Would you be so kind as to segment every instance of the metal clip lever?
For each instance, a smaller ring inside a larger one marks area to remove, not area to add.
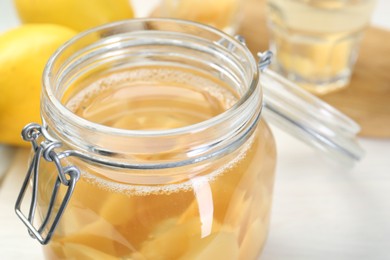
[[[271,63],[271,61],[273,54],[271,51],[267,50],[267,51],[260,53],[262,52],[257,53],[258,58],[259,56],[259,61],[258,66],[260,70],[260,71],[264,71]]]
[[[36,239],[43,245],[47,244],[50,240],[60,220],[73,192],[76,184],[80,176],[80,172],[77,167],[72,166],[62,167],[60,160],[60,156],[53,149],[60,147],[61,143],[56,141],[50,140],[46,137],[41,126],[37,124],[29,124],[23,129],[22,134],[24,140],[32,143],[34,154],[15,205],[15,211],[18,216],[27,227],[29,232],[30,236]],[[33,226],[34,218],[37,205],[38,193],[39,167],[41,158],[43,158],[48,162],[53,162],[57,169],[58,175],[54,185],[52,194],[46,214],[38,229]],[[25,216],[21,210],[21,206],[30,181],[32,185],[32,194],[28,216]],[[61,184],[67,187],[66,192],[54,217],[53,216],[54,207]],[[50,222],[52,222],[48,229],[46,236],[42,234]],[[45,138],[39,145],[37,139],[41,136]]]
[[[256,53],[259,58],[258,68],[262,71],[268,67],[271,63],[271,61],[273,54],[271,51],[267,50],[268,51]],[[245,38],[244,37],[240,35],[237,35],[233,37],[243,45],[246,46]]]

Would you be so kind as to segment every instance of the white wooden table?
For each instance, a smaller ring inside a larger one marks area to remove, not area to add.
[[[360,138],[361,143],[367,153],[363,161],[350,171],[331,167],[318,159],[317,154],[310,148],[282,132],[274,129],[279,154],[270,235],[261,260],[320,260],[324,259],[347,260],[390,260],[390,139],[377,139]],[[25,172],[27,151],[16,151],[11,157],[0,150],[0,165],[5,167],[6,161],[13,160],[12,168],[7,172],[0,185],[0,260],[43,259],[41,249],[37,242],[31,239],[22,223],[18,220],[12,209]],[[0,32],[18,23],[10,0],[0,0]],[[375,25],[390,28],[390,0],[379,0],[373,19]]]

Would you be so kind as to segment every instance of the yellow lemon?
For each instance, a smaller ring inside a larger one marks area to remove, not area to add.
[[[63,25],[74,29],[80,31],[99,25],[110,22],[125,19],[133,18],[133,11],[129,3],[129,0],[14,0],[15,5],[20,18],[23,23],[53,23]]]
[[[76,31],[63,26],[52,24],[32,24],[28,25],[24,25],[0,35],[0,143],[4,143],[16,145],[29,144],[21,139],[20,134],[22,127],[30,122],[40,122],[39,110],[41,83],[41,79],[44,67],[51,54],[61,45],[76,34]]]

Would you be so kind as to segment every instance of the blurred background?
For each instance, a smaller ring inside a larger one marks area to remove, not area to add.
[[[388,73],[390,66],[390,0],[377,0],[371,19],[371,27],[365,34],[354,74],[348,88],[325,96],[320,97],[353,118],[362,126],[360,141],[367,154],[365,159],[355,168],[349,171],[331,168],[319,161],[317,155],[309,148],[277,129],[273,128],[277,141],[279,158],[270,236],[262,260],[283,259],[390,259],[390,250],[388,246],[390,235],[390,177],[389,173],[390,135],[390,79]],[[24,167],[15,168],[16,165],[25,163],[19,152],[19,145],[0,140],[0,222],[2,222],[0,238],[0,247],[10,258],[3,259],[40,259],[39,246],[31,240],[12,212],[16,191],[19,186],[20,176],[10,176],[8,169],[12,163],[12,174]],[[249,48],[254,54],[269,48],[268,30],[266,24],[264,0],[242,0],[237,8],[238,16],[232,20],[233,26],[221,26],[231,32],[239,33],[245,37]],[[167,16],[174,11],[162,8],[160,0],[131,0],[130,4],[134,12],[134,17]],[[12,0],[0,0],[0,34],[21,25]],[[208,8],[204,6],[213,3],[218,7],[223,6],[223,1],[203,1],[196,1],[199,10]],[[165,6],[172,5],[172,1],[164,1]],[[0,123],[1,128],[6,127]]]

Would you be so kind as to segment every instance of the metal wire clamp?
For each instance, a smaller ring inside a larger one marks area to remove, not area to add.
[[[268,67],[271,63],[273,55],[274,54],[270,51],[269,50],[262,52],[258,52],[257,55],[259,59],[258,63],[258,67],[260,71],[262,71]],[[235,50],[235,45],[230,42],[229,42],[224,38],[223,38],[219,40],[218,43],[226,47],[228,50],[233,51]],[[235,35],[234,37],[241,45],[246,46],[246,42],[245,38],[241,35]]]
[[[269,50],[262,52],[258,52],[257,55],[259,59],[258,66],[259,70],[262,71],[268,67],[271,63],[273,55],[274,54],[270,51]],[[240,35],[236,35],[233,37],[243,45],[246,46],[246,42],[244,37]]]
[[[54,149],[60,147],[61,143],[48,137],[43,127],[38,124],[32,123],[24,127],[22,134],[23,140],[31,142],[34,153],[15,205],[15,211],[17,215],[26,226],[31,237],[36,239],[43,245],[47,244],[50,240],[60,220],[74,190],[76,183],[80,177],[80,172],[78,168],[74,166],[63,166],[59,160],[69,155],[54,152]],[[38,229],[34,227],[34,220],[35,212],[37,207],[38,193],[39,167],[42,158],[48,162],[53,162],[58,172],[58,175],[53,188],[52,194],[46,214]],[[24,215],[21,210],[21,206],[30,182],[32,185],[32,194],[28,216]],[[62,183],[66,188],[66,192],[55,215],[53,217],[54,207]],[[41,136],[44,140],[38,144],[38,139]],[[46,236],[42,233],[47,229]]]

